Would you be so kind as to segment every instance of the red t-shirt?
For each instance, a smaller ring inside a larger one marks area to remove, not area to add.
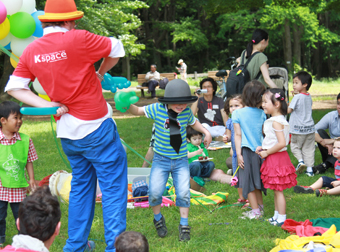
[[[109,38],[96,35],[84,30],[73,30],[66,32],[57,32],[48,34],[28,45],[20,59],[18,65],[13,74],[13,75],[24,78],[30,78],[33,82],[36,76],[45,91],[52,101],[59,102],[66,105],[69,109],[69,113],[78,119],[87,120],[95,120],[103,117],[108,113],[107,106],[102,94],[102,90],[100,82],[96,76],[95,69],[93,64],[102,58],[108,56],[111,51],[111,41]]]

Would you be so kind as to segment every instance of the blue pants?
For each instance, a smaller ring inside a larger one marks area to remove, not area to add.
[[[194,176],[205,178],[209,178],[212,172],[215,167],[215,165],[212,161],[200,162],[196,161],[189,164],[190,174],[191,177],[196,177]]]
[[[176,159],[171,159],[155,152],[153,160],[152,165],[150,176],[149,191],[149,202],[150,206],[156,206],[162,204],[162,196],[165,189],[169,174],[171,172],[176,193],[176,206],[181,207],[190,207],[190,174],[188,166],[188,156]]]
[[[110,252],[115,251],[114,243],[116,237],[126,229],[127,186],[127,158],[119,137],[116,126],[112,119],[106,119],[98,129],[80,140],[61,139],[62,146],[64,151],[67,156],[72,168],[72,174],[71,189],[69,201],[68,233],[69,237],[63,250],[65,252],[83,252],[87,243],[94,216],[97,177],[102,194],[102,203],[105,238],[107,246],[105,251]]]

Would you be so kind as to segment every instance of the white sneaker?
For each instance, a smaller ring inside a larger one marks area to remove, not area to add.
[[[254,214],[253,211],[249,211],[241,214],[245,215],[238,218],[242,219],[259,219],[261,216],[261,214]]]
[[[233,175],[233,171],[234,170],[230,169],[227,171],[227,175]]]
[[[296,168],[296,172],[299,174],[301,174],[305,171],[307,167],[304,163],[305,162],[299,162]]]

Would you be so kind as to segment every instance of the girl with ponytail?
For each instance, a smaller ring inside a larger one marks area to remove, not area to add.
[[[243,51],[240,58],[237,59],[238,62],[241,62],[241,60],[244,56],[244,65],[251,55],[257,52],[261,52],[255,55],[248,64],[247,69],[249,71],[251,80],[257,79],[267,87],[274,88],[278,88],[275,84],[271,79],[269,75],[267,62],[268,60],[267,56],[263,53],[269,42],[269,36],[267,32],[261,29],[256,29],[253,33],[251,40],[248,43],[246,50]]]

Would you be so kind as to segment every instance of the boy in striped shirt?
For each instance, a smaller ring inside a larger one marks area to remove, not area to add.
[[[191,110],[187,105],[197,100],[197,96],[191,96],[189,85],[183,80],[176,79],[169,82],[166,87],[164,97],[159,98],[159,103],[152,104],[144,107],[130,106],[129,112],[135,115],[145,115],[155,121],[155,131],[154,156],[151,170],[149,188],[149,202],[154,214],[154,223],[159,237],[165,237],[167,233],[167,229],[164,216],[161,213],[161,209],[162,195],[165,189],[169,174],[171,172],[176,192],[176,204],[179,208],[181,218],[179,226],[179,241],[190,241],[190,227],[188,224],[188,218],[190,203],[190,174],[187,153],[186,128],[189,125],[196,130],[206,135],[204,141],[207,146],[211,143],[211,135],[195,118]],[[174,116],[178,126],[181,139],[180,147],[176,148],[171,145],[171,121]]]

